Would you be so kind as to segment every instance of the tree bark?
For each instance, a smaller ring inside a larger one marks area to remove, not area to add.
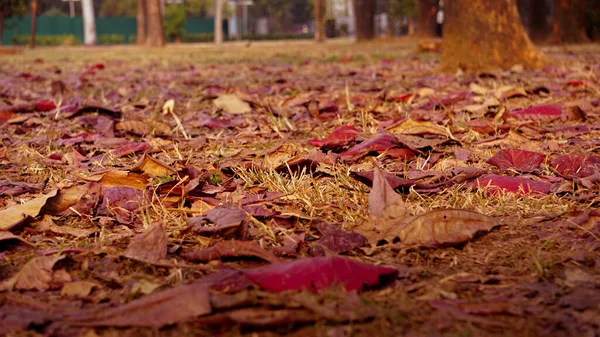
[[[529,35],[532,41],[538,42],[547,39],[550,32],[549,26],[547,22],[546,14],[547,10],[546,4],[546,0],[531,0],[529,11]]]
[[[418,3],[419,18],[418,19],[418,36],[423,38],[432,37],[436,37],[436,17],[438,0],[419,0]]]
[[[315,33],[314,37],[316,42],[320,43],[324,42],[326,38],[325,33],[325,15],[324,4],[322,0],[314,0],[314,11],[315,29]]]
[[[354,11],[356,34],[356,41],[370,40],[375,37],[375,20],[374,18],[375,14],[376,4],[375,0],[354,0]]]
[[[415,34],[415,18],[411,16],[411,17],[408,18],[408,35],[411,36]]]
[[[147,0],[147,25],[148,33],[146,41],[148,46],[155,47],[161,47],[165,45],[165,39],[164,35],[163,22],[161,12],[161,5],[160,0]]]
[[[241,41],[243,37],[243,2],[242,0],[238,0],[236,8],[237,22],[237,38],[240,42]]]
[[[138,45],[142,45],[146,43],[147,35],[147,5],[146,0],[138,0],[137,3],[137,35],[136,42]]]
[[[84,30],[84,45],[96,45],[96,34],[95,21],[93,0],[81,0],[83,18]]]
[[[31,14],[30,39],[29,44],[30,48],[35,48],[36,28],[37,15],[38,7],[38,1],[36,0],[32,0],[31,3]]]
[[[544,65],[546,58],[535,47],[529,39],[521,23],[515,0],[452,0],[446,2],[445,11],[446,16],[440,68],[444,71],[454,72],[458,69],[469,72],[487,71],[499,69],[507,69],[515,65],[520,64],[527,69],[538,68]]]
[[[222,19],[223,13],[223,4],[222,0],[214,0],[215,2],[215,8],[214,31],[214,43],[217,44],[221,44],[223,41],[223,29],[222,25],[223,25]]]
[[[585,29],[585,0],[557,0],[555,4],[555,17],[552,26],[552,34],[550,40],[551,43],[559,44],[570,43],[582,43],[589,42]]]

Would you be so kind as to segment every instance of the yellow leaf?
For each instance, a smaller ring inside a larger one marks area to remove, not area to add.
[[[49,193],[40,197],[27,201],[26,203],[12,206],[0,211],[0,229],[9,229],[20,223],[29,217],[34,217],[38,216],[42,208],[46,203],[48,199],[57,195],[58,190],[54,190]]]

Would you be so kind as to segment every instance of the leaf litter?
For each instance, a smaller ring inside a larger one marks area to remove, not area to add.
[[[130,51],[68,54],[52,50],[40,63],[29,56],[0,63],[4,75],[0,107],[0,166],[0,334],[81,335],[199,334],[246,335],[427,335],[431,333],[463,335],[592,335],[598,328],[600,224],[598,215],[600,104],[596,96],[600,82],[590,74],[599,70],[598,53],[583,48],[572,53],[548,49],[551,57],[577,59],[566,67],[550,66],[542,71],[517,70],[491,74],[449,76],[436,73],[434,59],[414,57],[414,45],[394,42],[365,53],[361,46],[290,46],[283,51],[252,47],[229,54],[214,50],[139,55]]]

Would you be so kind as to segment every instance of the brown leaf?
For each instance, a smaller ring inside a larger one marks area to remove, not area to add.
[[[213,102],[216,107],[223,110],[228,113],[237,114],[248,113],[252,111],[250,105],[241,99],[237,96],[233,94],[222,94]]]
[[[435,246],[455,245],[465,242],[472,238],[476,233],[487,231],[500,224],[494,218],[478,213],[470,211],[454,209],[442,209],[428,212],[420,215],[416,217],[411,221],[402,226],[398,226],[398,236],[403,243],[412,245]]]
[[[163,224],[159,222],[154,224],[149,227],[142,233],[135,236],[127,248],[123,256],[136,260],[151,262],[157,262],[166,258],[167,253],[168,237],[164,229]]]
[[[143,158],[136,164],[132,171],[140,171],[151,176],[158,177],[169,176],[175,174],[176,170],[144,153]]]
[[[64,322],[74,326],[108,326],[119,327],[130,326],[158,328],[208,314],[212,311],[208,289],[205,284],[195,283],[196,284],[183,285],[155,293],[116,307],[100,309],[70,316]]]
[[[371,192],[368,197],[369,205],[369,213],[374,216],[379,217],[383,215],[385,209],[391,205],[403,203],[400,195],[396,193],[385,178],[384,174],[379,167],[375,165],[374,170],[373,186]]]
[[[85,184],[86,185],[77,185],[60,189],[55,196],[49,198],[43,208],[43,212],[54,213],[58,213],[66,210],[70,207],[78,203],[81,199],[86,193],[88,189],[89,185]]]
[[[56,196],[59,190],[53,190],[47,194],[37,198],[30,200],[23,204],[14,205],[0,211],[0,229],[8,230],[24,222],[26,219],[38,216],[41,210],[44,206],[49,198]]]
[[[182,254],[184,258],[194,261],[208,261],[218,259],[225,257],[239,257],[250,256],[257,257],[269,262],[274,263],[279,262],[279,259],[271,253],[265,250],[259,246],[251,242],[247,242],[236,240],[231,240],[227,241],[219,241],[209,248],[202,250],[195,250]]]
[[[101,286],[97,283],[86,281],[76,281],[70,282],[64,285],[61,291],[61,296],[75,297],[80,298],[84,298],[88,296],[94,288],[100,288]]]
[[[22,244],[27,245],[32,245],[19,236],[15,235],[8,231],[0,230],[0,249],[2,246],[1,244],[5,244],[8,241],[17,241]]]
[[[49,289],[53,278],[52,270],[56,262],[64,258],[64,256],[42,256],[36,257],[27,262],[15,276],[0,283],[0,290],[10,290],[14,289],[23,290],[36,290],[41,291]]]
[[[89,177],[84,177],[85,180],[97,182],[103,186],[107,187],[126,186],[132,187],[143,191],[148,183],[149,178],[147,175],[138,173],[125,171],[121,170],[111,170],[105,172],[97,173]]]

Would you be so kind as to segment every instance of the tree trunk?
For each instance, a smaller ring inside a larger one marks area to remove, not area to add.
[[[236,8],[237,22],[237,38],[240,42],[241,41],[243,37],[243,7],[243,2],[242,0],[238,0]]]
[[[214,31],[214,43],[217,44],[221,44],[223,41],[223,29],[222,25],[223,25],[222,19],[223,11],[223,4],[222,0],[215,0],[215,8]]]
[[[411,36],[415,34],[415,18],[411,16],[408,19],[408,35]]]
[[[161,11],[161,5],[160,0],[147,0],[147,23],[148,33],[146,41],[148,46],[155,47],[160,47],[165,45],[165,41]]]
[[[586,34],[585,29],[585,0],[557,0],[555,4],[555,16],[552,28],[552,34],[550,40],[553,43],[559,44],[568,43],[580,43],[589,42],[589,39]]]
[[[446,2],[445,11],[446,16],[440,68],[443,70],[453,72],[459,68],[464,71],[473,72],[495,70],[499,68],[506,69],[518,64],[528,69],[542,67],[546,60],[544,55],[540,53],[530,41],[520,21],[515,0],[452,0]]]
[[[30,48],[35,48],[36,30],[37,13],[38,9],[38,1],[36,0],[32,0],[31,3],[31,16],[30,39],[29,44]]]
[[[529,35],[532,41],[538,42],[547,39],[550,31],[546,16],[547,10],[546,4],[546,0],[531,0],[529,11]]]
[[[136,43],[139,45],[143,45],[146,43],[147,35],[147,5],[146,0],[137,0],[137,38]]]
[[[436,17],[438,0],[419,0],[418,3],[419,18],[418,19],[418,33],[419,37],[427,38],[428,37],[436,37]]]
[[[376,4],[375,0],[354,0],[354,5],[356,36],[356,41],[370,40],[375,37],[375,20],[374,18],[375,14]]]
[[[314,9],[315,31],[315,35],[314,35],[316,43],[321,43],[325,41],[326,36],[325,35],[325,15],[324,4],[322,0],[314,0]]]
[[[84,32],[84,45],[96,45],[96,31],[95,24],[94,9],[93,0],[81,0],[82,12],[83,16]]]

